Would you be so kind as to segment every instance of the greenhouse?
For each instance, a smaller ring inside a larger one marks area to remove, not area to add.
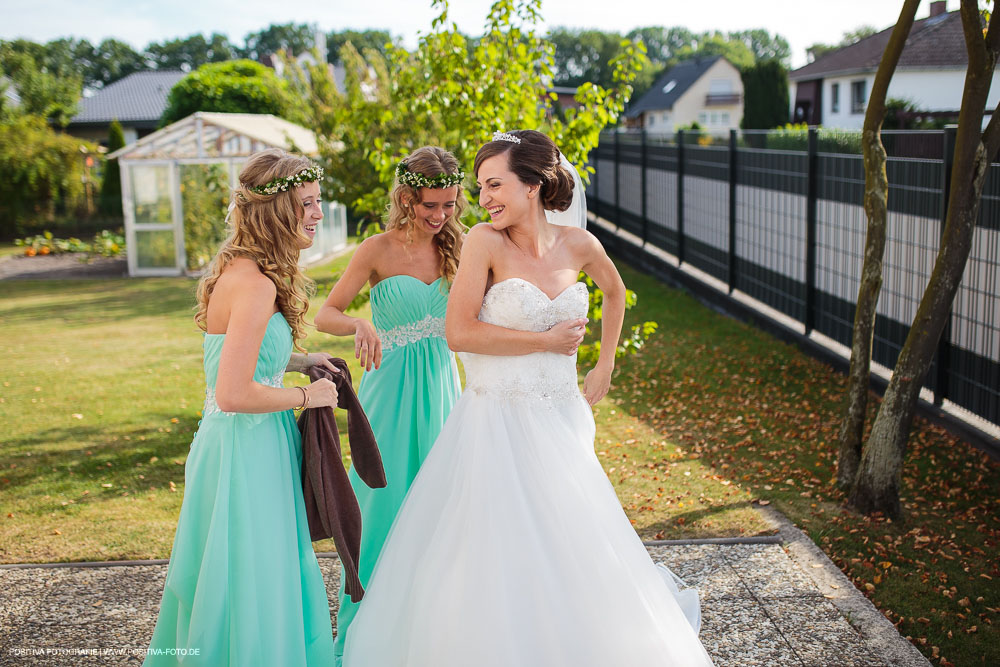
[[[230,193],[244,164],[252,153],[274,147],[310,156],[318,155],[317,142],[312,131],[271,115],[197,112],[109,155],[120,161],[129,276],[158,276],[197,273],[207,265],[225,236],[225,220]],[[324,218],[312,247],[301,254],[301,264],[313,263],[346,246],[346,210],[342,204],[324,202]]]

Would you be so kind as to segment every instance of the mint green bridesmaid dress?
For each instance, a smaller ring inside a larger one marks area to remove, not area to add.
[[[360,580],[366,587],[389,530],[411,484],[459,396],[460,382],[454,354],[449,350],[444,335],[444,320],[447,303],[446,283],[442,277],[430,284],[408,275],[396,275],[381,280],[370,291],[372,320],[382,342],[383,356],[379,369],[366,372],[359,386],[359,399],[368,417],[381,453],[387,481],[385,489],[369,489],[352,469],[349,474],[363,517],[359,570]],[[339,666],[349,626],[359,608],[346,595],[341,587],[335,647]]]
[[[223,413],[216,404],[214,389],[224,334],[205,334],[204,365],[207,388],[203,416],[186,461],[184,497],[158,617],[145,665],[267,666],[282,665],[330,665],[334,663],[333,639],[327,594],[309,534],[300,479],[301,439],[291,410],[260,414]],[[270,317],[258,357],[253,381],[279,388],[292,350],[291,329],[280,312]]]

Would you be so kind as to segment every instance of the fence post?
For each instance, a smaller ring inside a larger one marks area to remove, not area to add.
[[[599,165],[600,135],[597,144],[590,154],[593,159],[593,172],[591,176],[591,181],[593,189],[593,211],[596,217],[603,217],[602,214],[598,179]]]
[[[678,265],[683,264],[685,260],[684,227],[684,130],[677,130],[677,137],[677,239],[677,251]]]
[[[806,285],[804,323],[806,337],[815,329],[816,296],[817,205],[818,197],[818,129],[813,127],[808,130],[807,160],[808,166],[806,223],[806,242],[805,279]]]
[[[948,396],[948,371],[950,367],[951,348],[952,318],[952,306],[948,312],[947,319],[938,344],[936,359],[936,373],[934,387],[934,404],[940,406]],[[957,126],[947,126],[944,131],[943,139],[942,192],[941,223],[941,236],[943,236],[947,216],[956,137]]]
[[[641,143],[640,191],[641,201],[642,237],[643,247],[646,246],[648,239],[648,229],[649,223],[647,215],[647,130],[643,128],[640,135]]]
[[[728,243],[728,270],[727,275],[728,291],[731,295],[736,287],[737,269],[736,225],[737,215],[736,199],[737,195],[737,132],[734,128],[729,131],[729,182]]]
[[[614,144],[614,183],[615,187],[614,192],[615,222],[616,230],[620,230],[621,224],[620,187],[620,170],[619,168],[620,154],[619,148],[620,142],[619,132],[615,129],[614,134],[615,139]]]

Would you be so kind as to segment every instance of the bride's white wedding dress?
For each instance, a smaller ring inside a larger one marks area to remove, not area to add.
[[[690,623],[671,589],[637,537],[593,451],[595,428],[592,412],[579,391],[574,357],[545,352],[515,357],[462,354],[468,384],[416,478],[388,536],[358,614],[348,633],[344,663],[346,667],[646,667],[656,665],[711,665],[711,661],[697,637],[697,597]],[[485,296],[479,320],[512,329],[544,331],[558,322],[587,315],[587,289],[579,282],[551,300],[532,283],[515,277],[494,284]]]

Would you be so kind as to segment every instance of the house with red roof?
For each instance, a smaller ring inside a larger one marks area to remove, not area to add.
[[[947,12],[945,0],[939,0],[930,4],[930,15],[914,22],[889,87],[886,99],[904,99],[929,116],[948,117],[956,116],[960,107],[968,61],[959,11]],[[876,72],[892,31],[890,27],[865,39],[831,52],[789,74],[793,122],[847,129],[859,129],[863,126],[864,116]],[[995,74],[986,112],[990,115],[1000,99],[1000,69]]]

